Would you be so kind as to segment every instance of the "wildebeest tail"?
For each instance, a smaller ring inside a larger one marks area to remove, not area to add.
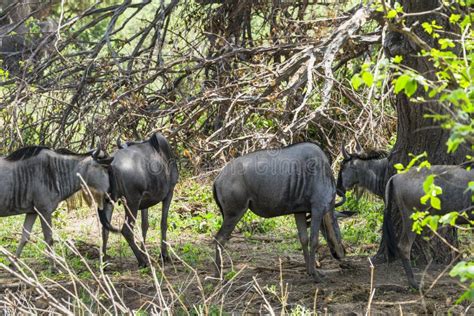
[[[393,205],[392,196],[392,189],[393,187],[391,178],[386,185],[385,202],[385,208],[384,213],[383,224],[382,228],[383,234],[386,238],[385,239],[386,253],[387,259],[395,258],[398,252],[397,239],[395,234],[391,216],[394,209],[390,207]]]
[[[108,167],[109,185],[109,193],[108,191],[110,198],[114,201],[116,201],[118,197],[117,183],[116,178],[114,175],[113,168],[114,167],[110,166]]]
[[[213,195],[214,199],[216,202],[221,213],[222,217],[224,217],[224,214],[223,209],[219,200],[216,187],[215,182],[213,185]]]
[[[338,207],[342,205],[346,202],[346,198],[345,193],[343,190],[339,189],[336,188],[337,195],[341,197],[343,199],[340,202],[336,203],[335,202],[335,207]]]
[[[178,169],[177,165],[177,161],[166,138],[164,137],[159,133],[155,133],[150,139],[149,141],[150,143],[156,151],[161,152],[162,156],[167,160],[168,166],[172,168],[173,169]],[[174,179],[172,179],[173,182],[177,182],[178,175],[172,173],[173,176],[174,174]]]
[[[170,148],[168,141],[160,134],[159,133],[155,133],[150,139],[149,141],[152,146],[156,151],[161,152],[168,161],[172,160],[173,159],[173,155]]]
[[[109,184],[109,188],[108,197],[106,194],[104,197],[104,208],[108,206],[112,207],[113,201],[117,200],[118,193],[117,192],[117,184],[112,167],[113,166],[108,166]],[[106,215],[105,209],[98,209],[99,220],[104,227],[108,230],[114,232],[120,232],[120,230],[112,225]]]
[[[160,150],[160,142],[159,138],[161,138],[161,135],[157,133],[155,133],[150,137],[149,142],[155,149],[155,150],[159,152]]]
[[[112,225],[106,215],[105,210],[100,210],[99,208],[98,212],[100,221],[104,228],[115,233],[119,233],[121,230],[113,226]]]

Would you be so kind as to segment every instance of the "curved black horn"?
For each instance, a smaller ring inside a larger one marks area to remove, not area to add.
[[[121,141],[120,136],[118,136],[116,142],[117,147],[120,149],[122,149],[122,145]]]
[[[94,149],[91,156],[93,157],[91,158],[97,159],[99,156],[101,151],[100,146],[100,145],[95,149]]]
[[[355,140],[356,145],[355,149],[358,154],[361,154],[363,152],[363,148],[359,142],[357,138]]]
[[[341,145],[341,152],[343,156],[344,159],[349,159],[350,157],[350,156],[347,152],[345,147],[345,143],[343,142]]]

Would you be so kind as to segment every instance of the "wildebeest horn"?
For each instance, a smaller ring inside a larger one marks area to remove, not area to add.
[[[344,159],[349,159],[350,157],[350,156],[347,152],[345,147],[345,143],[343,142],[341,145],[341,152],[343,156]]]
[[[356,153],[361,154],[363,151],[363,149],[361,145],[357,139],[355,139],[356,146],[355,151],[356,149]]]
[[[100,146],[98,146],[97,149],[96,149],[93,151],[91,157],[92,155],[92,158],[96,159],[100,156],[100,152],[101,152]]]

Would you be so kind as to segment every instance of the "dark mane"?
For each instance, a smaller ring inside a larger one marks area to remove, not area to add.
[[[365,151],[362,153],[361,154],[355,153],[350,154],[351,158],[349,159],[357,158],[355,159],[366,160],[376,160],[380,159],[387,158],[389,154],[387,151],[381,150],[367,150],[369,151]]]
[[[90,156],[92,153],[92,151],[91,151],[84,153],[77,153],[70,150],[66,148],[58,148],[60,149],[56,149],[55,152],[62,155],[66,155],[77,156],[81,157]]]
[[[16,161],[25,160],[32,157],[37,156],[41,151],[45,150],[49,150],[51,148],[44,146],[28,146],[17,150],[12,153],[6,157],[4,158],[8,161]]]
[[[135,145],[142,144],[147,141],[128,141],[124,143],[128,146],[132,146]]]
[[[125,143],[118,145],[118,149],[122,149],[135,145],[142,144],[147,141],[126,141]]]

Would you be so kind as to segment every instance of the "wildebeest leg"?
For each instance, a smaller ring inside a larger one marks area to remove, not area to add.
[[[309,273],[313,278],[316,282],[320,282],[321,278],[319,274],[316,270],[315,265],[316,254],[319,242],[319,231],[324,213],[324,209],[318,209],[312,208],[311,213],[312,214],[311,221],[311,241],[309,258],[308,263]]]
[[[413,221],[409,218],[411,212],[406,211],[408,207],[402,205],[400,209],[400,213],[402,218],[402,233],[398,245],[399,254],[409,283],[411,287],[417,289],[419,288],[418,284],[415,279],[410,260],[410,257],[412,246],[416,238],[416,234],[412,230]]]
[[[104,260],[108,260],[109,258],[107,254],[107,245],[110,231],[107,229],[102,225],[102,255]],[[109,223],[110,223],[112,217],[113,209],[113,205],[110,203],[106,203],[102,212],[104,213]]]
[[[247,205],[246,207],[235,213],[225,214],[223,222],[221,227],[215,237],[216,247],[216,277],[221,277],[222,263],[221,261],[223,253],[223,247],[230,237],[230,236],[236,225],[242,217],[247,209]]]
[[[162,208],[161,229],[161,256],[164,262],[165,261],[169,261],[169,257],[168,254],[166,241],[167,237],[167,233],[168,225],[167,221],[170,205],[173,195],[173,188],[171,188],[170,192],[167,196],[162,203]]]
[[[412,287],[418,290],[419,286],[415,279],[410,260],[410,256],[413,243],[416,239],[416,235],[412,230],[411,232],[411,227],[410,223],[408,223],[410,229],[406,229],[400,239],[399,246],[398,246],[403,266],[409,283],[411,287]],[[405,224],[404,227],[405,229]]]
[[[305,213],[297,213],[295,214],[294,214],[297,227],[298,231],[298,235],[302,246],[305,263],[307,272],[311,273],[309,265],[309,261],[308,242],[309,241],[308,236],[307,228],[306,215]]]
[[[20,256],[24,247],[29,240],[32,229],[35,221],[38,215],[35,213],[27,213],[25,217],[21,239],[17,248],[16,253],[16,259],[20,258]]]
[[[44,239],[47,246],[48,251],[52,253],[53,251],[53,246],[52,225],[52,216],[51,212],[46,211],[48,212],[41,213],[41,223]],[[56,270],[55,262],[53,258],[51,256],[50,259],[50,267],[52,271]]]
[[[127,207],[126,205],[126,211],[125,222],[122,228],[122,234],[127,241],[129,245],[134,253],[137,259],[139,267],[144,267],[148,266],[148,262],[147,262],[145,253],[139,248],[135,241],[134,234],[133,230],[138,211],[138,206],[133,207],[130,205]],[[142,248],[144,245],[142,242]]]
[[[147,208],[141,210],[141,226],[143,241],[145,244],[147,232],[149,227],[148,213],[148,209]]]

